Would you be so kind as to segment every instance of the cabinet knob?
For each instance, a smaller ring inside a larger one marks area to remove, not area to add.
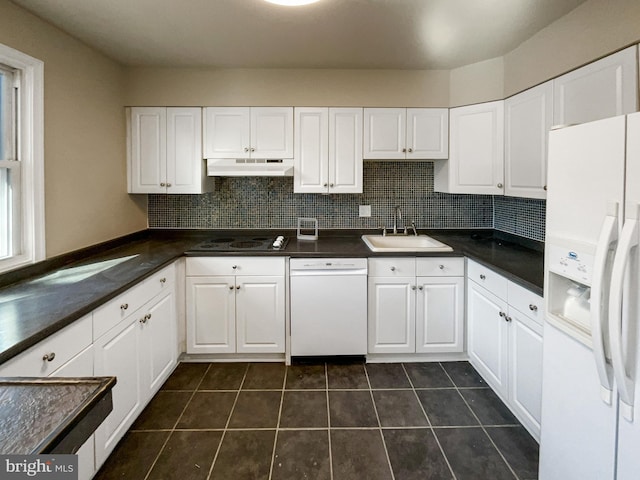
[[[167,183],[166,185],[167,187],[171,187],[173,185],[171,183]]]
[[[481,280],[485,280],[486,278],[487,277],[483,274],[481,274],[480,277]]]
[[[444,270],[445,266],[442,264],[440,264],[439,267],[440,270]]]
[[[249,148],[248,147],[244,147],[244,152],[246,152],[244,153],[249,152]]]
[[[162,284],[166,283],[166,278],[164,277],[162,278],[160,278],[160,283]]]
[[[140,323],[144,324],[148,323],[146,322],[151,319],[152,315],[149,313],[143,317],[143,318],[139,320]]]
[[[235,288],[237,289],[235,290],[240,290],[241,286],[239,285],[238,284]]]
[[[423,287],[422,285],[417,288],[421,291],[424,289],[424,285]]]
[[[539,309],[538,308],[535,304],[531,304],[530,303],[529,308],[531,311],[535,312]]]
[[[415,285],[411,287],[413,291],[414,290],[415,291],[417,287]]]
[[[323,186],[323,187],[327,188],[325,187],[328,187],[328,184],[326,183],[324,183]]]
[[[334,183],[330,183],[329,187],[332,188],[334,187]]]
[[[390,269],[392,272],[396,271],[396,267],[395,266],[391,266]]]
[[[508,322],[511,322],[512,320],[513,319],[509,316],[505,316],[505,320]]]
[[[503,188],[503,184],[502,183],[498,183],[497,186],[499,188]]]
[[[230,285],[229,288],[231,291],[234,290],[235,287],[232,285]]]
[[[253,147],[251,147],[250,151],[253,152],[255,152],[255,148]]]
[[[232,268],[233,269],[235,270],[239,267],[237,265],[233,265]]]
[[[412,148],[409,148],[408,151],[408,153],[412,153],[413,152]]]
[[[127,310],[129,306],[128,303],[125,303],[120,305],[120,309],[124,311],[125,310]]]
[[[406,147],[405,149],[404,147],[402,150],[403,153],[406,153],[407,151]]]
[[[505,316],[506,318],[506,313],[501,311],[499,312],[499,316],[504,318]]]
[[[43,361],[51,362],[52,361],[55,359],[55,352],[49,352],[51,353],[47,353],[42,357]]]
[[[547,185],[544,185],[543,189],[546,191],[547,191]]]

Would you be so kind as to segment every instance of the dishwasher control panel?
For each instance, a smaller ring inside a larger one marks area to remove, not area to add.
[[[368,263],[366,258],[323,258],[317,259],[290,259],[290,270],[292,275],[294,275],[298,272],[321,271],[355,271],[367,273],[367,267]]]

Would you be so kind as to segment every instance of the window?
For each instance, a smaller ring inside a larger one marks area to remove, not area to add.
[[[5,271],[35,262],[44,258],[44,222],[43,135],[43,66],[42,62],[6,46],[0,44],[0,272]]]

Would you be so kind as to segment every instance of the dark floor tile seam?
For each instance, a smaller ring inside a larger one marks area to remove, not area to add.
[[[230,411],[228,415],[227,421],[218,444],[215,454],[210,466],[207,477],[206,476],[207,480],[210,480],[216,460],[217,460],[225,437],[227,431],[235,408],[249,369],[249,363],[247,363],[245,369],[243,377]]]
[[[325,391],[327,410],[327,430],[329,462],[329,466],[330,480],[334,480],[333,467],[333,456],[331,438],[331,422],[329,392],[329,384],[328,365],[329,364],[325,363]],[[366,367],[365,370],[366,373]]]
[[[210,363],[201,378],[200,381],[196,387],[192,392],[190,397],[183,408],[182,411],[176,420],[170,433],[165,440],[163,444],[155,458],[148,470],[143,480],[147,480],[153,469],[164,451],[164,450],[177,426],[178,425],[188,406],[197,392],[198,388],[202,383],[208,372],[211,368],[212,363]],[[178,362],[174,370],[177,368]]]
[[[427,390],[431,391],[436,390],[465,390],[463,391],[472,390],[487,390],[491,388],[489,387],[457,387],[453,386],[451,387],[432,387],[434,388],[416,387],[415,390],[418,391],[422,391]]]
[[[425,410],[423,405],[419,397],[415,387],[411,378],[407,371],[404,363],[401,363],[402,367],[408,379],[413,391],[417,401],[427,421],[429,427],[441,454],[442,455],[451,474],[453,479],[457,478],[455,474],[448,458],[445,453],[440,441],[434,431],[433,426],[429,417]],[[440,361],[438,363],[443,370],[444,370]]]
[[[378,425],[377,429],[381,438],[382,443],[392,480],[395,480],[395,476],[391,462],[387,446],[385,441],[383,432],[381,427],[381,423],[371,384],[368,371],[366,367],[364,369],[367,382],[369,386],[369,391],[370,395],[377,421]],[[405,370],[405,375],[407,375]],[[404,366],[403,369],[404,372]]]
[[[273,473],[273,468],[275,461],[276,448],[278,440],[278,429],[280,425],[282,413],[283,402],[284,398],[287,375],[287,370],[285,367],[285,370],[281,392],[281,396],[279,408],[278,416],[274,438],[271,461],[269,472],[269,480],[271,480]]]
[[[488,433],[485,427],[482,423],[469,403],[464,396],[460,391],[460,390],[456,385],[456,389],[459,395],[467,406],[470,411],[475,418],[478,422],[480,427],[490,442],[504,462],[509,470],[512,474],[516,480],[519,480],[519,478],[515,471],[505,457],[494,441]],[[456,384],[446,371],[447,370],[442,367],[445,371],[454,385]]]

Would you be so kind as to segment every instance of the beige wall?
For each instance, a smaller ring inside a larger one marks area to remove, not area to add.
[[[449,106],[453,107],[487,101],[500,100],[504,98],[504,88],[503,84],[504,72],[504,68],[503,57],[499,57],[454,69],[450,70],[450,91]]]
[[[375,106],[379,107],[408,106],[423,106],[446,107],[449,102],[449,71],[399,70],[341,70],[319,69],[211,69],[129,68],[128,72],[126,101],[129,106],[160,106],[164,105],[185,106],[280,106]]]
[[[508,96],[564,73],[600,57],[640,40],[640,0],[589,0],[571,12],[539,32],[504,57],[504,92]]]
[[[124,105],[125,74],[123,67],[41,20],[5,0],[0,0],[0,42],[44,61],[45,69],[45,163],[46,253],[48,257],[100,242],[145,228],[147,224],[145,199],[131,197],[126,192],[126,173]]]

